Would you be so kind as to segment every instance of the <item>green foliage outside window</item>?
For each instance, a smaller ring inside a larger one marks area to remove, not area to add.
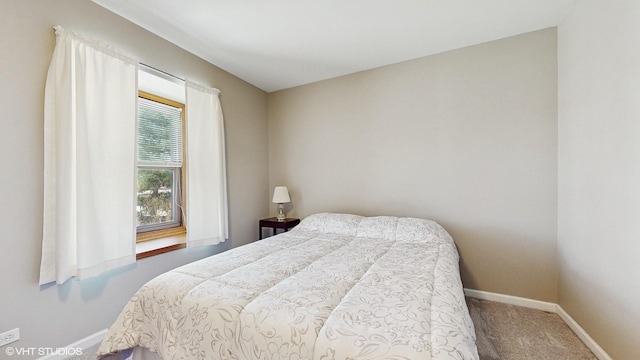
[[[173,217],[173,196],[172,192],[173,184],[173,170],[146,169],[138,169],[138,186],[137,203],[138,207],[137,218],[137,225],[155,224],[159,223],[170,222]]]

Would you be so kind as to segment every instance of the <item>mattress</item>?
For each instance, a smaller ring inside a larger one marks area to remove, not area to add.
[[[309,216],[290,231],[185,265],[163,274],[148,282],[132,297],[108,332],[98,351],[99,358],[141,346],[165,359],[462,359],[478,359],[473,325],[466,306],[459,271],[459,257],[453,240],[443,227],[431,220],[382,216],[368,217],[346,214],[321,213]]]

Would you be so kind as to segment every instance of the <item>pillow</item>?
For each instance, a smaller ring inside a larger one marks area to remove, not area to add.
[[[434,221],[425,219],[413,218],[399,218],[396,236],[396,241],[401,242],[426,243],[427,242],[449,242],[453,243],[453,241],[448,233],[444,228]]]
[[[398,224],[398,218],[390,216],[378,216],[376,217],[366,217],[361,220],[358,227],[356,236],[362,238],[370,238],[396,241],[396,232]]]
[[[308,231],[322,233],[342,235],[351,236],[355,236],[357,231],[358,225],[363,218],[362,216],[349,214],[325,213],[318,213],[316,214],[310,215],[303,219],[299,225],[294,228],[300,231]]]
[[[317,213],[306,217],[292,230],[365,238],[389,240],[410,243],[446,243],[453,244],[453,240],[447,231],[435,221],[418,218],[384,216],[370,217],[349,214],[327,213]]]

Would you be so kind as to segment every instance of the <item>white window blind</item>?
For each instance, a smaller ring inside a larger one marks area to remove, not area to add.
[[[139,165],[147,165],[171,167],[181,167],[183,158],[182,149],[182,109],[144,98],[138,97],[138,161]]]

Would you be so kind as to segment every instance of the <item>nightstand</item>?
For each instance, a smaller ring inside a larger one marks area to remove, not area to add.
[[[263,239],[262,233],[264,228],[273,228],[273,235],[277,234],[276,233],[276,229],[283,229],[285,232],[294,227],[300,223],[300,219],[296,218],[286,218],[282,221],[278,221],[276,217],[271,217],[273,218],[261,219],[259,222],[259,239]]]

